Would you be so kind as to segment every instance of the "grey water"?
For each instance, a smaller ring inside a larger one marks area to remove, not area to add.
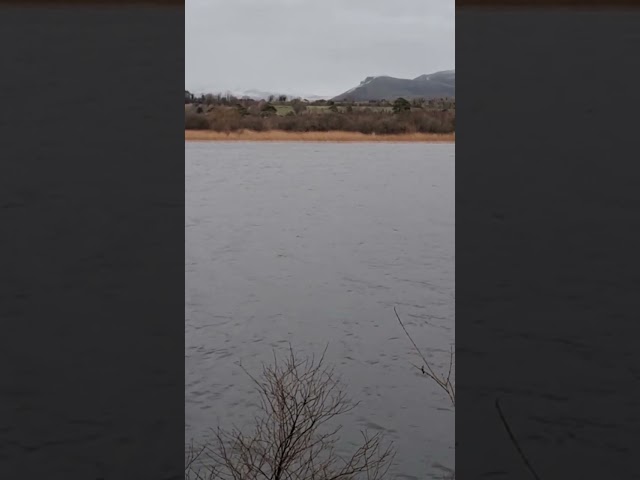
[[[455,411],[444,393],[410,364],[419,362],[392,311],[395,305],[409,332],[437,371],[447,373],[450,347],[455,341],[455,146],[451,144],[376,144],[185,142],[185,443],[211,441],[213,427],[250,427],[257,400],[250,380],[239,365],[259,375],[262,362],[270,362],[275,352],[285,352],[289,342],[300,354],[319,354],[327,347],[326,362],[335,365],[349,395],[359,406],[341,419],[343,440],[340,446],[346,453],[361,429],[384,433],[386,439],[393,441],[397,452],[391,472],[393,479],[440,478],[455,466]]]

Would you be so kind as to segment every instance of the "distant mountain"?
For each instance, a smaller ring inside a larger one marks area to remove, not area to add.
[[[277,98],[283,95],[287,96],[288,99],[296,99],[294,98],[306,99],[310,101],[321,100],[327,100],[331,98],[331,96],[310,95],[298,95],[287,93],[269,91],[265,91],[257,89],[242,90],[238,89],[232,90],[218,90],[214,88],[202,88],[195,90],[190,90],[191,93],[197,96],[208,94],[219,94],[223,96],[231,95],[237,98],[250,98],[256,100],[265,100],[272,96]]]
[[[286,95],[286,94],[275,92],[263,91],[256,89],[246,90],[241,92],[237,92],[235,96],[242,97],[249,97],[257,100],[261,100],[266,99],[270,96],[278,97],[282,95]]]
[[[326,96],[310,95],[297,95],[282,93],[258,90],[259,89],[248,89],[250,90],[230,92],[235,96],[239,98],[247,97],[256,100],[265,100],[272,96],[276,98],[280,97],[281,95],[285,95],[289,99],[297,98],[306,99],[311,101],[331,98]]]
[[[333,98],[336,101],[350,100],[357,101],[380,100],[393,100],[400,97],[409,99],[414,98],[455,97],[455,70],[447,70],[419,76],[413,79],[404,79],[387,76],[376,76],[368,77],[357,86]]]

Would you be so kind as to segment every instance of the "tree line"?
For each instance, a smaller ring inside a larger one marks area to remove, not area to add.
[[[242,130],[262,131],[279,130],[299,132],[339,130],[369,134],[436,133],[449,133],[455,131],[455,99],[446,98],[428,99],[411,99],[379,100],[364,102],[335,102],[331,100],[322,100],[310,101],[299,98],[288,98],[284,96],[272,96],[264,100],[258,100],[246,97],[239,98],[232,95],[208,94],[197,96],[185,90],[185,129],[207,129],[223,132],[232,132]]]

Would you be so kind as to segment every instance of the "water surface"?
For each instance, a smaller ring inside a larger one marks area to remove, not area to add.
[[[438,370],[446,368],[455,331],[454,144],[195,143],[185,145],[185,186],[186,208],[185,243],[185,440],[204,441],[211,437],[212,426],[247,425],[253,413],[255,399],[250,382],[237,363],[257,373],[261,362],[270,360],[273,350],[285,350],[289,341],[300,353],[320,353],[328,343],[327,359],[337,367],[352,399],[362,402],[356,410],[342,418],[345,450],[361,428],[384,432],[398,450],[393,471],[395,478],[438,477],[454,465],[454,412],[444,394],[409,365],[417,360],[393,313],[394,304],[414,338]]]

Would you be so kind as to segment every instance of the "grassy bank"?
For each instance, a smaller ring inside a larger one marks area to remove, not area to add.
[[[338,131],[316,132],[296,132],[277,130],[272,130],[259,132],[247,130],[232,132],[220,132],[209,130],[185,130],[185,140],[190,141],[262,141],[335,142],[418,142],[441,143],[455,143],[455,133],[417,133],[395,134],[365,134],[358,132]]]

